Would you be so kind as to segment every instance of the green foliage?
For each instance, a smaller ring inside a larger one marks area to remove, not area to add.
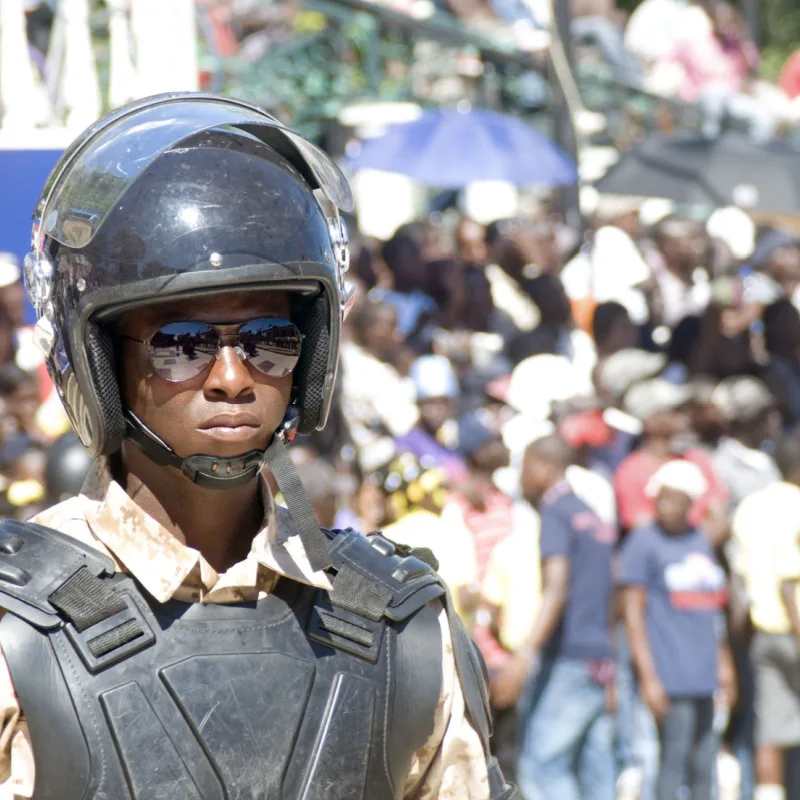
[[[779,46],[771,45],[766,47],[762,51],[762,55],[760,73],[761,77],[770,81],[776,81],[786,60],[795,48],[790,46],[783,45]]]
[[[765,78],[776,79],[785,61],[792,52],[800,46],[800,0],[761,0],[760,13],[763,46],[762,51],[762,74]]]
[[[800,0],[759,0],[760,34],[762,57],[761,76],[769,80],[775,80],[789,55],[800,46]],[[618,0],[617,6],[630,14],[642,0]],[[729,0],[736,5],[736,0]]]

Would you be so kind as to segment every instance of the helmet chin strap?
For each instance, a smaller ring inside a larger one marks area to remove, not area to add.
[[[136,444],[149,459],[160,466],[170,466],[179,470],[190,480],[200,486],[210,489],[224,489],[235,488],[244,484],[255,478],[263,465],[266,450],[252,450],[233,456],[223,457],[201,454],[192,455],[184,459],[179,456],[159,437],[140,420],[133,412],[126,408],[124,412],[127,426],[127,437]],[[285,422],[278,435],[281,435]]]
[[[253,450],[231,457],[225,457],[197,454],[181,459],[175,452],[128,409],[124,409],[128,438],[136,444],[149,459],[160,466],[170,466],[179,470],[194,483],[208,489],[225,489],[238,487],[254,479],[265,465],[270,467],[302,542],[313,571],[324,570],[331,565],[327,538],[320,528],[313,509],[284,444],[292,440],[299,422],[299,411],[296,406],[290,405],[282,423],[266,450]]]

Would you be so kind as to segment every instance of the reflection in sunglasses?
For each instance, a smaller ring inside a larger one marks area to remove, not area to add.
[[[243,323],[239,325],[215,325],[197,322],[183,322],[171,323],[162,327],[148,340],[132,339],[149,346],[151,363],[156,373],[166,380],[173,382],[185,381],[199,376],[216,358],[223,343],[229,339],[242,359],[250,362],[255,369],[270,377],[283,377],[291,373],[298,363],[303,336],[294,324],[285,320],[265,318]],[[222,336],[217,328],[235,328],[239,328],[236,332]]]

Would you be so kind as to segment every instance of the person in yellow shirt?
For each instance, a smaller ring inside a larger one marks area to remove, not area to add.
[[[525,502],[518,502],[514,508],[514,527],[511,535],[493,549],[481,587],[482,599],[496,610],[496,629],[498,641],[509,651],[514,652],[526,641],[534,622],[541,598],[541,577],[539,563],[539,518],[537,512]]]
[[[412,453],[404,452],[399,454],[387,465],[371,477],[383,494],[383,519],[378,523],[385,536],[394,542],[415,549],[425,548],[431,551],[439,565],[439,572],[445,579],[449,572],[449,543],[445,539],[445,531],[441,523],[441,514],[447,495],[445,470],[437,468],[425,469]]]
[[[754,662],[756,705],[756,782],[755,800],[785,800],[784,777],[784,750],[800,745],[800,615],[798,611],[798,585],[800,581],[800,439],[788,436],[779,443],[775,457],[783,479],[749,496],[740,504],[733,517],[734,570],[742,576],[750,603],[750,615],[755,631],[752,654]]]
[[[509,657],[525,645],[533,628],[541,600],[541,573],[539,559],[539,515],[525,500],[519,500],[513,507],[513,528],[511,534],[493,548],[480,588],[481,604],[475,616],[477,625],[485,625],[498,644],[507,651]],[[505,775],[512,781],[516,771],[518,721],[513,697],[508,694],[507,685],[502,678],[502,669],[490,669],[490,691],[493,708],[493,751]]]

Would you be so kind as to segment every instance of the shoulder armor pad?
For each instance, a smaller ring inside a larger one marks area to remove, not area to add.
[[[469,716],[488,753],[491,733],[491,717],[487,684],[488,676],[482,656],[470,638],[453,608],[446,586],[430,564],[378,533],[365,536],[349,530],[331,534],[331,559],[337,574],[333,582],[332,603],[350,612],[376,621],[384,617],[394,621],[404,620],[432,600],[441,599],[447,613],[456,667]]]
[[[376,533],[365,536],[350,530],[332,534],[331,561],[338,574],[334,578],[331,600],[334,604],[354,613],[376,621],[383,617],[396,622],[403,621],[430,601],[445,595],[446,587],[431,565],[407,549]]]
[[[33,523],[24,523],[6,519],[0,522],[0,607],[42,629],[54,629],[63,623],[58,610],[50,601],[51,596],[81,569],[85,568],[96,578],[114,575],[115,569],[113,560],[91,547],[55,530]]]

